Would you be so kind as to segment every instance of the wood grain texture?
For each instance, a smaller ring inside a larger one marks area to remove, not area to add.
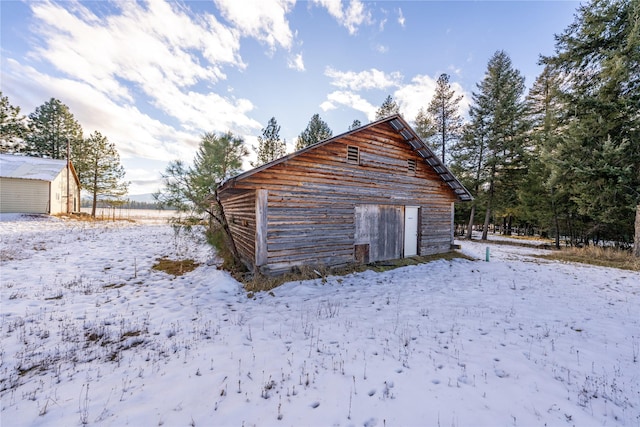
[[[386,122],[374,127],[370,127],[301,153],[243,178],[226,187],[220,196],[226,210],[232,218],[232,232],[239,238],[237,244],[249,264],[254,266],[259,253],[261,271],[273,274],[281,273],[300,265],[320,265],[333,266],[353,263],[356,259],[355,245],[372,243],[356,241],[356,219],[357,205],[389,206],[380,217],[389,222],[387,240],[394,234],[402,234],[404,206],[419,206],[418,254],[422,255],[449,251],[452,243],[451,207],[456,198],[452,190],[431,167],[417,155],[406,141]],[[371,261],[391,256],[401,257],[402,247],[402,242],[398,248],[380,247],[370,249],[375,253]],[[359,147],[360,165],[347,161],[348,146]],[[263,221],[261,229],[256,230],[256,210]],[[409,169],[408,158],[416,161],[415,171]]]

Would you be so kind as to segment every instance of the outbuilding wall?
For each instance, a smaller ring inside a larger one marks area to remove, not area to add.
[[[67,173],[65,167],[51,183],[51,209],[50,214],[54,215],[68,212],[67,205]],[[79,189],[72,174],[68,177],[70,178],[69,195],[70,199],[69,208],[70,212],[76,212],[80,210],[80,200]]]
[[[266,206],[264,224],[256,223],[254,230],[263,230],[267,233],[263,239],[267,247],[264,258],[256,266],[267,273],[279,273],[300,265],[318,265],[335,266],[353,263],[355,259],[355,211],[357,205],[418,206],[420,214],[419,255],[448,251],[453,241],[451,214],[452,204],[456,199],[454,194],[433,169],[415,154],[407,143],[387,122],[380,125],[346,135],[331,142],[301,153],[287,160],[245,177],[234,184],[230,194],[241,191],[255,193],[261,190]],[[237,216],[241,212],[234,206],[235,200],[222,192],[221,197],[228,215]],[[347,161],[348,146],[358,147],[358,163]],[[251,235],[249,227],[240,238],[248,248]],[[258,248],[254,234],[252,264],[256,259],[255,254]],[[415,171],[409,168],[409,160],[415,162]]]
[[[50,183],[46,181],[2,177],[0,180],[0,213],[30,213],[45,214],[49,212],[49,199]]]
[[[23,213],[54,214],[67,213],[67,180],[65,168],[53,181],[0,177],[0,213]],[[69,190],[71,200],[70,211],[78,211],[80,206],[80,191],[72,173]]]
[[[255,261],[255,233],[256,229],[255,210],[255,191],[248,190],[227,199],[224,204],[225,214],[234,239],[235,244],[238,251],[247,265],[254,265]]]

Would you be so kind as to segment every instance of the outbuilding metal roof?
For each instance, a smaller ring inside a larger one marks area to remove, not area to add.
[[[66,166],[67,162],[66,160],[53,159],[33,157],[5,154],[0,154],[0,177],[7,178],[14,178],[35,180],[48,181],[53,181]]]

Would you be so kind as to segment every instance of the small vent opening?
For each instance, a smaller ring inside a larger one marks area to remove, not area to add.
[[[347,161],[351,163],[354,163],[359,164],[359,148],[354,146],[348,146],[347,153]]]
[[[408,159],[407,162],[408,173],[411,175],[415,175],[417,166],[416,160],[414,159]]]

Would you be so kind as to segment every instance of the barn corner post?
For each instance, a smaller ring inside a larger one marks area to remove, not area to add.
[[[258,268],[267,264],[268,255],[267,246],[267,220],[268,198],[268,189],[256,189],[256,196],[255,204],[256,218],[255,245],[255,259],[254,268],[258,269]]]

